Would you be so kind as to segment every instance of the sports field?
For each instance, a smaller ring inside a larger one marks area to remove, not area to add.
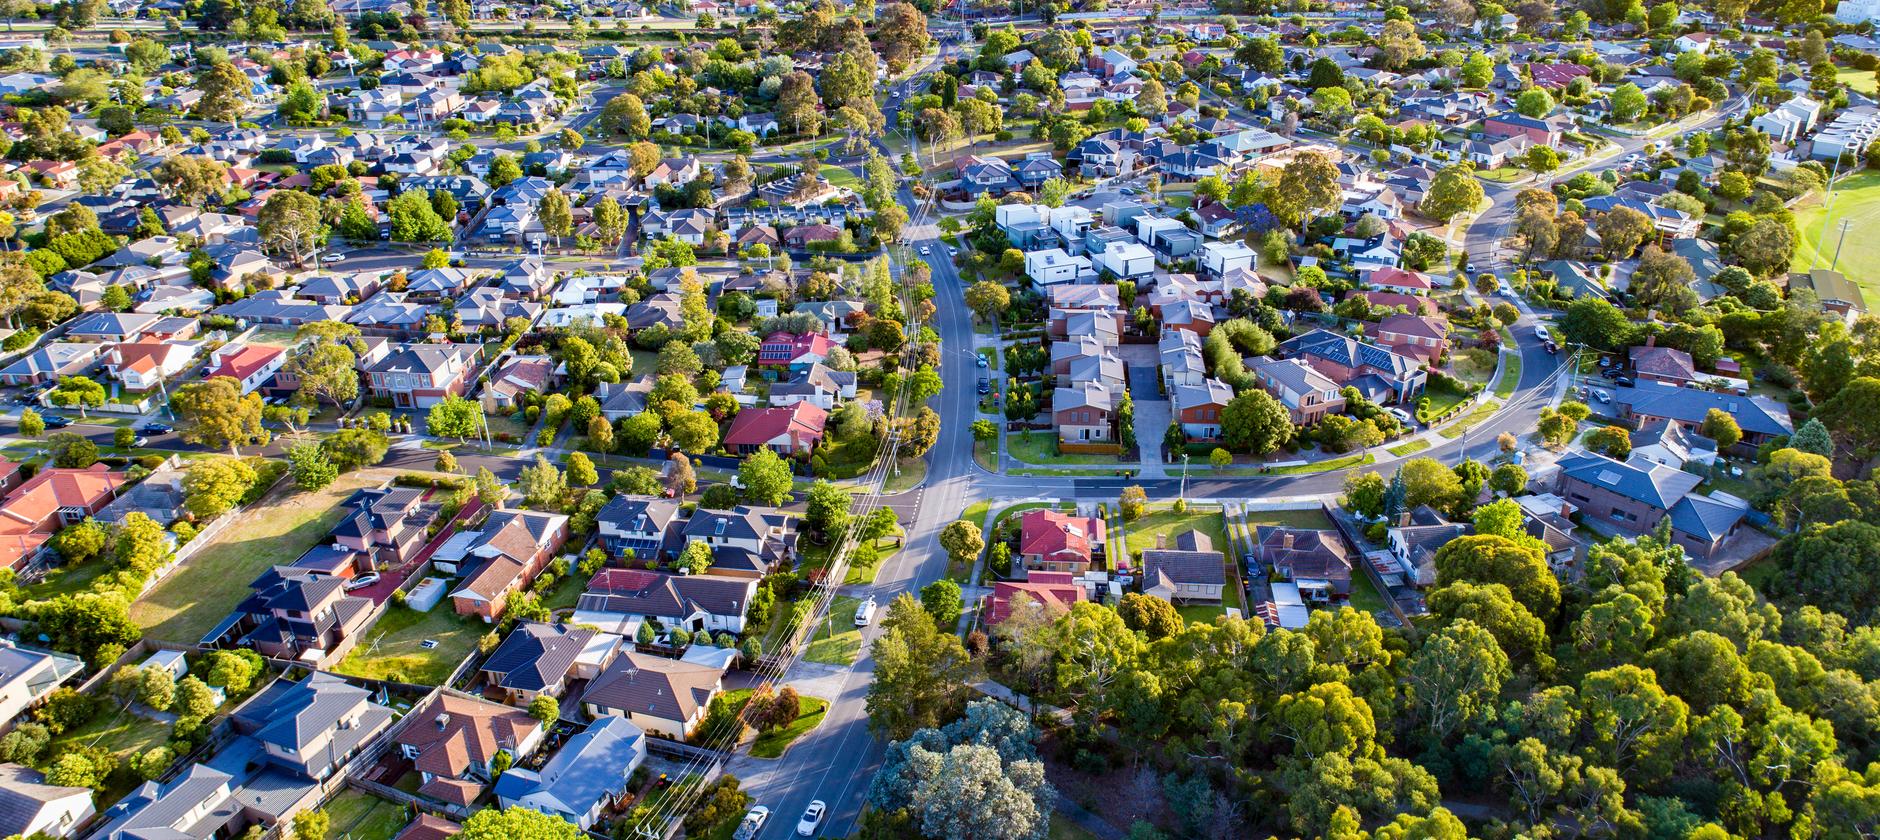
[[[1827,210],[1819,197],[1809,199],[1795,209],[1795,217],[1801,233],[1792,267],[1793,271],[1805,271],[1812,267],[1827,267],[1834,261],[1839,244],[1838,270],[1861,287],[1869,311],[1880,311],[1880,250],[1871,244],[1880,240],[1880,172],[1867,171],[1841,180],[1836,189],[1831,210]],[[1849,222],[1843,243],[1841,223]]]

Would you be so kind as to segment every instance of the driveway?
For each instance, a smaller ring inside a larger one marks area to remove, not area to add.
[[[1128,368],[1129,392],[1134,404],[1135,417],[1134,426],[1140,454],[1140,466],[1143,477],[1161,477],[1166,475],[1166,467],[1162,452],[1162,439],[1171,419],[1172,405],[1160,392],[1158,368],[1150,366]]]

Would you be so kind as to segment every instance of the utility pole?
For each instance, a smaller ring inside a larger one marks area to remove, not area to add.
[[[1811,267],[1818,267],[1820,254],[1825,248],[1825,239],[1828,227],[1827,221],[1831,216],[1835,181],[1838,176],[1840,158],[1837,156],[1829,178],[1825,186],[1826,194],[1824,198],[1824,220],[1823,229],[1818,239],[1817,246],[1811,261]]]
[[[1840,223],[1840,234],[1837,240],[1837,246],[1830,266],[1830,270],[1835,270],[1838,266],[1838,258],[1845,241],[1845,236],[1853,220],[1849,219],[1843,219]]]

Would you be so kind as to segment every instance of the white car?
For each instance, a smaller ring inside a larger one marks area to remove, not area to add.
[[[924,256],[931,254],[931,246],[923,246],[919,249],[919,253]]]
[[[878,606],[872,597],[860,604],[857,609],[854,618],[854,626],[863,627],[870,624]]]
[[[750,840],[755,837],[767,822],[770,811],[765,805],[755,805],[748,811],[733,836],[733,840]]]
[[[380,575],[375,572],[369,572],[351,579],[344,586],[345,591],[353,591],[365,588],[377,583],[380,579]]]
[[[341,262],[345,259],[345,255],[337,253],[333,253],[329,252],[321,256],[320,261],[325,264],[335,264]]]
[[[815,800],[810,803],[797,827],[797,835],[803,837],[814,837],[825,815],[827,805],[821,800]]]

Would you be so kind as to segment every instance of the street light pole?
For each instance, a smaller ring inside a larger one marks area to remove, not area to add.
[[[1182,476],[1179,494],[1180,500],[1185,504],[1185,489],[1188,476],[1188,465],[1190,456],[1185,450],[1182,457],[1183,467]]]

